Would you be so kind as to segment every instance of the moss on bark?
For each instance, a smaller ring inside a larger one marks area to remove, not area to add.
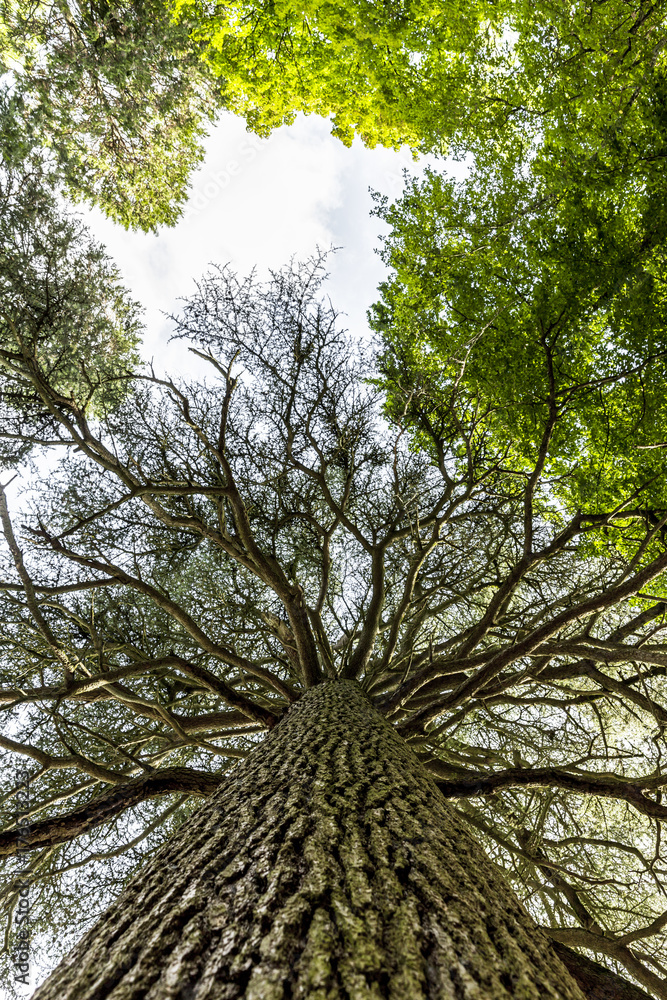
[[[325,682],[309,691],[248,759],[238,765],[216,793],[157,854],[33,997],[37,1000],[353,1000],[583,1000],[579,988],[461,821],[453,812],[406,744],[374,709],[354,681]]]

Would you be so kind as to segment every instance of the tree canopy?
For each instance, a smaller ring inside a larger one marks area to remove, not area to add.
[[[596,153],[600,138],[631,127],[637,112],[637,99],[650,84],[663,50],[661,5],[644,2],[576,2],[565,7],[551,0],[450,3],[410,0],[389,5],[352,0],[340,5],[321,0],[305,4],[282,3],[205,5],[193,0],[178,0],[176,11],[193,16],[193,34],[204,44],[203,57],[222,81],[228,105],[246,115],[251,126],[266,129],[293,119],[297,111],[333,116],[334,133],[349,143],[356,132],[367,144],[403,145],[424,151],[444,151],[452,144],[457,151],[483,150],[491,140],[506,148],[537,143],[551,152]]]
[[[121,284],[119,272],[102,247],[94,241],[81,219],[62,206],[56,193],[57,179],[46,167],[35,148],[23,138],[14,145],[15,160],[6,159],[0,177],[0,355],[4,375],[0,392],[0,418],[6,431],[10,422],[18,421],[15,434],[5,434],[0,450],[2,464],[11,466],[31,453],[33,441],[42,441],[45,427],[52,421],[40,391],[29,387],[20,373],[31,363],[45,373],[54,392],[86,406],[92,414],[117,402],[123,396],[129,375],[138,361],[137,351],[142,328],[140,308]],[[0,107],[0,122],[10,132],[12,102]]]
[[[413,392],[407,412],[438,427],[463,419],[476,439],[492,441],[489,462],[504,453],[514,469],[529,471],[538,455],[540,474],[550,479],[549,496],[571,509],[607,510],[638,502],[648,513],[665,510],[664,475],[666,270],[664,196],[659,186],[647,187],[618,204],[616,187],[606,197],[585,187],[550,196],[533,181],[475,170],[461,185],[431,171],[423,182],[409,182],[405,195],[392,207],[380,202],[378,211],[391,226],[383,254],[393,271],[373,312],[373,324],[389,345],[384,360],[389,385],[399,385],[395,405],[402,410],[407,389]]]
[[[11,919],[24,877],[31,879],[36,930],[80,934],[80,900],[88,920],[308,690],[326,679],[354,680],[418,754],[554,942],[597,957],[659,997],[667,997],[667,877],[662,850],[667,651],[665,441],[667,75],[661,5],[638,1],[380,5],[163,3],[27,4],[7,3],[1,33],[3,170],[0,179],[0,458],[12,476],[26,458],[44,473],[26,489],[19,512],[1,479],[0,700],[6,819],[0,832],[4,909]],[[212,270],[174,322],[207,375],[186,381],[138,365],[139,313],[108,257],[60,202],[59,189],[97,204],[123,225],[148,229],[177,220],[208,122],[223,108],[239,114],[261,135],[305,112],[328,116],[339,139],[470,157],[470,177],[457,184],[432,169],[392,207],[378,197],[378,212],[391,227],[383,253],[391,271],[371,318],[381,342],[366,350],[341,331],[334,307],[321,297],[322,261],[285,268],[265,284]],[[32,789],[26,863],[17,867],[16,760],[25,760]]]
[[[368,145],[409,146],[413,151],[500,157],[523,152],[557,190],[573,176],[613,160],[631,174],[645,161],[656,115],[664,117],[664,48],[661,5],[642,0],[562,4],[548,0],[459,3],[408,2],[397,4],[350,2],[201,4],[196,0],[95,3],[83,6],[57,0],[34,4],[13,0],[4,4],[0,54],[22,128],[47,148],[72,196],[92,201],[125,226],[147,229],[176,222],[187,196],[188,178],[202,157],[201,141],[211,120],[224,108],[245,117],[249,128],[263,134],[303,113],[331,117],[333,132],[349,145],[356,134]]]
[[[498,443],[497,422],[472,416],[468,394],[445,393],[427,370],[418,388],[395,380],[386,416],[372,356],[340,331],[334,309],[320,294],[321,262],[277,271],[266,285],[217,269],[205,277],[177,320],[177,332],[211,374],[197,381],[175,380],[147,368],[113,408],[95,410],[87,399],[64,395],[35,351],[1,362],[15,384],[41,399],[49,426],[31,435],[56,455],[50,476],[32,487],[20,519],[0,497],[4,537],[0,674],[5,782],[11,802],[17,758],[32,773],[28,868],[39,929],[80,921],[81,898],[90,917],[189,812],[196,797],[209,795],[236,760],[246,757],[304,691],[326,678],[354,678],[420,756],[555,942],[596,954],[658,996],[664,996],[665,870],[660,856],[667,654],[659,635],[666,624],[664,514],[634,495],[624,504],[557,494],[543,457]],[[3,903],[10,913],[17,901],[16,834],[10,817],[0,838],[7,868]],[[22,435],[22,414],[8,410],[4,433]],[[623,392],[625,372],[612,376]]]
[[[187,196],[189,175],[203,157],[201,141],[217,104],[186,25],[174,22],[162,1],[77,4],[59,0],[35,3],[11,0],[3,5],[0,54],[14,116],[24,135],[37,142],[46,150],[70,196],[100,205],[107,214],[125,226],[149,230],[176,221]],[[3,155],[9,138],[3,133]]]

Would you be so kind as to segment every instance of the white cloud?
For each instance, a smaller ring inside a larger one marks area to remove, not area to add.
[[[293,126],[283,127],[264,140],[246,131],[242,120],[226,114],[208,137],[206,161],[193,178],[191,197],[179,225],[155,235],[127,232],[95,212],[85,213],[90,226],[118,264],[134,296],[145,306],[147,327],[144,353],[169,369],[183,370],[183,344],[166,345],[171,323],[160,313],[178,311],[178,298],[190,294],[194,281],[212,264],[229,263],[243,275],[255,265],[261,274],[288,261],[292,255],[303,259],[319,248],[342,247],[331,263],[331,279],[327,289],[336,307],[347,313],[347,325],[361,337],[366,333],[365,311],[374,299],[377,285],[386,272],[374,249],[379,246],[380,220],[369,217],[372,205],[369,186],[395,198],[402,188],[402,168],[415,168],[410,154],[379,148],[369,151],[358,141],[349,149],[331,136],[329,123],[321,118],[301,116]]]
[[[383,223],[370,215],[372,204],[369,187],[393,198],[401,194],[404,168],[416,173],[426,161],[415,164],[408,150],[366,149],[358,140],[348,149],[330,135],[330,124],[321,118],[300,116],[294,125],[278,129],[266,141],[246,131],[243,120],[226,114],[208,136],[206,160],[193,178],[191,198],[177,227],[161,229],[158,235],[128,232],[93,210],[82,212],[91,229],[117,263],[132,294],[145,308],[146,332],[143,354],[154,359],[157,368],[170,374],[187,374],[209,369],[188,353],[182,341],[167,343],[173,328],[165,314],[179,312],[179,299],[193,292],[194,282],[213,264],[229,263],[243,275],[256,266],[260,275],[289,261],[290,257],[306,258],[318,248],[341,247],[329,262],[331,276],[326,289],[335,307],[346,314],[342,321],[355,336],[367,336],[366,311],[376,297],[377,286],[387,272],[376,252]],[[10,495],[16,505],[23,478],[13,482]],[[44,475],[54,457],[44,458]]]

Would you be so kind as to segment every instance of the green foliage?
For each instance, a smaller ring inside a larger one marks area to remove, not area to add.
[[[25,133],[47,148],[73,199],[86,198],[128,228],[154,229],[160,224],[174,224],[186,199],[189,175],[202,158],[201,140],[206,120],[213,112],[213,101],[186,25],[174,23],[161,0],[143,0],[139,3],[96,3],[77,5],[60,2],[29,3],[22,0],[8,0],[3,5],[3,33],[0,37],[0,60],[5,70],[13,70],[14,110]]]
[[[140,3],[100,0],[83,7],[61,0],[4,0],[0,61],[11,74],[21,128],[48,148],[72,196],[93,201],[125,226],[147,229],[176,222],[187,194],[188,176],[201,159],[201,140],[206,124],[221,107],[245,116],[249,128],[263,135],[302,112],[332,117],[333,132],[349,145],[356,133],[367,145],[410,146],[413,150],[499,157],[521,148],[542,166],[552,188],[599,156],[603,144],[612,158],[643,160],[647,135],[643,93],[652,92],[656,117],[664,114],[664,100],[651,84],[661,60],[660,12],[642,1],[595,3],[515,2],[406,0],[388,5],[368,0],[348,0],[344,5],[315,0],[303,5],[285,2],[210,4],[195,0],[144,0]]]
[[[487,6],[482,3],[435,3],[430,0],[414,0],[392,4],[352,0],[342,4],[312,0],[306,4],[273,1],[257,4],[238,2],[210,7],[195,0],[177,0],[176,11],[199,20],[194,36],[207,44],[206,61],[222,82],[224,106],[245,116],[250,127],[262,135],[279,125],[293,121],[297,111],[333,117],[333,133],[349,145],[357,132],[368,146],[379,144],[396,148],[405,142],[416,149],[439,133],[445,138],[457,124],[463,107],[471,103],[483,64],[477,57],[489,41],[482,22]]]
[[[666,510],[664,431],[667,412],[663,386],[667,375],[667,223],[664,177],[665,131],[656,109],[665,87],[661,70],[653,94],[643,98],[645,143],[641,163],[606,158],[607,148],[586,169],[558,172],[539,159],[528,164],[518,156],[479,162],[461,185],[430,171],[423,182],[409,181],[401,201],[390,207],[379,198],[378,212],[391,227],[383,255],[394,272],[373,310],[373,324],[388,346],[382,361],[395,415],[405,412],[415,426],[426,423],[458,445],[459,462],[471,459],[462,442],[472,429],[480,467],[500,456],[521,482],[536,469],[550,483],[542,498],[542,511],[599,513],[640,507],[654,520]]]
[[[137,350],[141,328],[140,311],[120,282],[119,271],[76,216],[62,211],[42,165],[33,156],[21,169],[9,166],[0,176],[0,366],[3,372],[0,411],[5,429],[17,423],[17,436],[3,447],[3,457],[15,459],[30,450],[33,434],[57,433],[58,422],[39,382],[27,383],[25,375],[39,366],[58,394],[92,417],[120,403],[139,360]]]
[[[608,161],[621,151],[615,143],[630,141],[635,157],[642,157],[642,143],[646,135],[646,121],[642,105],[664,55],[664,11],[660,5],[640,0],[611,0],[602,3],[591,0],[565,4],[552,0],[521,0],[512,4],[507,23],[513,32],[513,60],[518,72],[503,79],[503,95],[518,140],[522,133],[540,141],[555,167],[569,160],[582,162],[589,157]]]
[[[636,94],[661,48],[659,12],[643,2],[574,3],[566,7],[552,1],[451,3],[411,0],[392,4],[355,0],[340,4],[317,0],[302,5],[288,2],[209,4],[194,0],[175,0],[176,15],[195,24],[193,36],[205,46],[205,60],[222,82],[224,106],[246,116],[250,127],[262,133],[293,118],[297,111],[333,117],[333,132],[348,144],[356,132],[366,144],[396,146],[406,143],[415,149],[442,152],[450,143],[461,153],[530,143],[543,138],[554,152],[594,150],[601,132],[616,130],[619,121],[632,118]]]

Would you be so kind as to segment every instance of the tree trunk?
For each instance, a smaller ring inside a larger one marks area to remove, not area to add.
[[[577,984],[401,738],[374,709],[355,682],[327,682],[309,690],[250,757],[237,766],[219,789],[135,877],[125,891],[36,993],[33,1000],[318,1000],[505,1000],[583,1000]]]

